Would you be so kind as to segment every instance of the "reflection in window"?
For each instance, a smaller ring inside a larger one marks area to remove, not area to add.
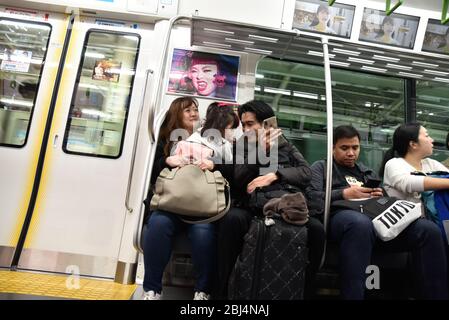
[[[255,98],[264,100],[273,107],[278,118],[279,126],[283,128],[286,137],[298,147],[308,161],[312,163],[317,160],[326,158],[326,106],[324,72],[324,67],[265,58],[259,64],[257,69]],[[397,125],[404,122],[405,116],[403,88],[404,84],[402,79],[381,76],[338,69],[332,69],[333,115],[334,126],[350,124],[357,128],[361,135],[362,149],[360,159],[363,163],[376,170],[380,167],[384,151],[391,146],[393,132]]]
[[[134,77],[140,39],[139,35],[100,31],[91,31],[87,34],[83,51],[83,55],[72,101],[63,146],[64,152],[114,158],[118,158],[121,152],[130,100],[130,96]]]
[[[51,28],[48,24],[30,23],[21,21],[6,19],[0,19],[0,145],[15,147],[20,147],[25,145],[27,139],[39,83],[43,64],[47,50]]]
[[[429,134],[434,140],[434,153],[431,158],[445,162],[445,164],[449,166],[449,160],[446,164],[446,161],[449,157],[448,147],[446,145],[446,138],[449,131],[449,84],[438,82],[416,80],[416,90],[417,100],[416,98],[417,121],[423,125],[428,130]]]

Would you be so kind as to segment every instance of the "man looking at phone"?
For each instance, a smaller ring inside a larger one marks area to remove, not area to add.
[[[372,252],[374,245],[390,251],[412,251],[418,255],[419,261],[414,278],[421,280],[421,290],[427,299],[431,298],[429,291],[430,285],[439,279],[430,279],[437,276],[425,270],[432,270],[433,261],[423,259],[423,253],[429,254],[440,239],[436,239],[429,230],[428,225],[419,219],[410,224],[398,237],[387,242],[378,241],[370,218],[358,211],[345,209],[335,210],[331,210],[328,233],[328,237],[339,244],[340,291],[342,299],[359,300],[364,298],[365,288],[366,268],[370,264]],[[373,185],[378,178],[374,171],[357,162],[360,151],[360,135],[354,127],[345,125],[334,128],[333,139],[333,161],[331,201],[342,200],[354,200],[382,196],[382,189],[377,187],[367,187],[366,184],[369,180]],[[309,214],[323,218],[324,208],[326,172],[326,160],[319,160],[312,165],[312,181],[307,190],[307,197],[309,201]]]
[[[218,223],[218,289],[217,298],[225,299],[227,295],[228,280],[243,244],[245,235],[249,229],[252,218],[256,214],[249,203],[251,195],[258,188],[272,185],[285,183],[296,187],[304,192],[310,181],[311,175],[310,167],[297,148],[290,143],[284,138],[278,141],[282,133],[273,120],[275,116],[272,108],[263,101],[253,100],[240,106],[238,112],[243,127],[244,135],[238,140],[234,160],[234,180],[231,184],[231,191],[233,200],[231,209]],[[311,276],[315,273],[319,266],[324,246],[324,229],[320,221],[316,219],[309,219],[306,225],[308,229],[309,257],[310,263],[306,272]],[[276,163],[274,168],[270,162],[262,164],[259,160],[260,146],[268,153],[274,153],[273,148],[277,148],[276,159],[269,157],[270,161]],[[306,278],[306,295],[308,285],[312,285],[313,279]],[[240,149],[242,139],[248,140],[244,148]],[[266,168],[270,168],[271,172],[265,173]],[[265,119],[272,119],[264,122]]]

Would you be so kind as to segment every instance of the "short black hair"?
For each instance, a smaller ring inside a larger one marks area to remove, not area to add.
[[[257,121],[261,123],[266,119],[275,116],[273,109],[266,103],[262,101],[258,100],[251,100],[241,105],[238,110],[240,120],[241,118],[242,120],[242,114],[247,112],[251,112],[255,114]]]
[[[356,137],[360,140],[360,135],[358,131],[353,126],[349,125],[342,125],[337,127],[336,127],[333,132],[333,145],[336,145],[337,141],[344,138],[350,139]]]

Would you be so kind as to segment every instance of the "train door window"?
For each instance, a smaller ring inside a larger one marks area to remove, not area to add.
[[[138,54],[140,39],[140,35],[132,34],[94,30],[90,30],[86,35],[81,62],[79,68],[74,92],[71,103],[64,139],[63,150],[68,153],[111,158],[118,158],[121,153],[134,77]]]
[[[449,152],[446,143],[446,139],[449,132],[448,124],[449,122],[449,85],[441,82],[416,80],[416,120],[420,123],[428,130],[429,134],[434,140],[434,151],[432,158],[445,163],[445,165],[449,166]]]
[[[41,75],[50,37],[51,26],[43,23],[27,22],[11,19],[0,18],[0,145],[12,147],[23,147],[26,143],[30,126]]]
[[[278,118],[279,125],[283,130],[287,138],[297,146],[310,163],[326,157],[326,106],[324,72],[324,67],[278,60],[270,58],[265,58],[259,62],[256,77],[256,99],[262,99],[273,107]],[[334,126],[350,124],[360,130],[362,147],[360,159],[363,163],[376,170],[380,167],[384,151],[391,146],[391,136],[396,126],[404,122],[405,117],[404,100],[404,80],[402,79],[332,68],[333,114]]]

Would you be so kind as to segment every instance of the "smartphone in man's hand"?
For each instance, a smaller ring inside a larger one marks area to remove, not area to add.
[[[276,116],[274,116],[269,118],[268,118],[263,121],[263,128],[266,130],[268,130],[272,128],[274,129],[278,129],[277,120]],[[281,134],[278,138],[278,142],[279,144],[283,144],[287,142],[283,135]]]
[[[378,188],[380,186],[381,182],[381,180],[379,179],[373,178],[369,178],[365,184],[364,183],[364,187],[371,188]]]

